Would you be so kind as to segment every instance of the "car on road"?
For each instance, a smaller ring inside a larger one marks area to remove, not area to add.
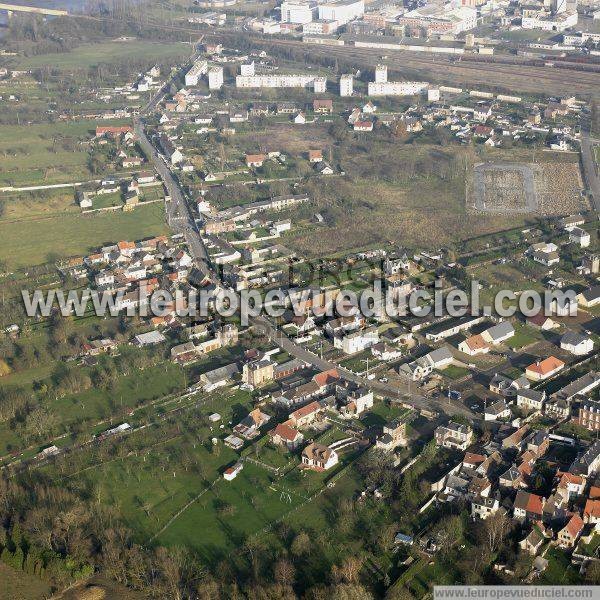
[[[386,377],[381,377],[379,380],[380,383],[386,383],[388,382],[388,378]]]

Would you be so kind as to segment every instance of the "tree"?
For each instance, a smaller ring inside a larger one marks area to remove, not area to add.
[[[277,561],[274,566],[274,578],[276,582],[286,586],[290,586],[293,585],[295,578],[295,569],[292,563],[284,558]]]
[[[349,584],[358,583],[360,571],[362,567],[363,561],[361,557],[350,556],[343,561],[341,565],[334,565],[332,569],[332,576],[333,580],[340,583],[344,582]]]
[[[309,535],[304,531],[302,531],[297,534],[292,542],[290,549],[292,554],[299,557],[308,554],[310,550],[312,544]]]
[[[485,520],[484,531],[484,537],[487,548],[491,554],[495,554],[500,548],[503,542],[511,529],[511,521],[503,512],[497,512]]]

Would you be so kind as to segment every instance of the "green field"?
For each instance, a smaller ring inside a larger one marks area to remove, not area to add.
[[[105,244],[122,240],[136,240],[155,235],[167,233],[163,207],[158,203],[140,207],[131,212],[120,212],[98,213],[87,216],[66,214],[43,219],[18,222],[0,222],[0,239],[4,242],[0,246],[0,261],[4,261],[9,269],[44,263],[51,259],[86,254]]]
[[[101,124],[118,125],[127,123],[123,121],[91,121],[86,120],[49,124],[37,124],[24,127],[5,125],[0,126],[0,187],[7,186],[21,187],[85,181],[93,178],[88,167],[88,147],[86,143],[94,137],[96,126]]]
[[[189,56],[191,52],[189,44],[180,43],[158,43],[136,40],[110,41],[94,44],[84,44],[67,53],[41,55],[30,57],[19,57],[15,60],[14,67],[20,69],[35,69],[48,65],[55,69],[63,70],[78,69],[95,66],[104,63],[116,63],[128,60],[144,59],[153,60],[168,60],[182,58]]]

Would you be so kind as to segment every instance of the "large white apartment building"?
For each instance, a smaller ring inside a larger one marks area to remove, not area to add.
[[[319,19],[336,21],[340,24],[344,24],[354,19],[364,16],[364,0],[333,0],[319,5],[318,10]]]
[[[573,27],[578,23],[578,15],[576,11],[569,13],[559,13],[554,15],[550,15],[546,13],[541,13],[527,17],[522,17],[521,25],[523,29],[540,29],[548,31],[557,31],[561,32],[568,28]]]
[[[281,21],[287,23],[301,24],[310,23],[317,15],[318,10],[316,2],[312,1],[290,0],[286,0],[280,5],[281,13]]]
[[[224,74],[223,67],[219,66],[215,66],[210,68],[208,72],[208,82],[210,90],[220,90],[223,85],[224,81]]]
[[[386,83],[388,79],[388,70],[386,65],[378,64],[375,69],[375,83]]]
[[[428,88],[429,84],[425,82],[406,81],[390,82],[368,82],[368,96],[407,96],[416,95],[421,93]]]
[[[343,97],[348,97],[352,96],[353,92],[353,74],[342,74],[340,78],[340,82],[339,86],[340,96]]]
[[[208,69],[208,61],[200,59],[194,62],[194,63],[185,76],[185,86],[194,86],[198,85],[200,77],[207,73]]]
[[[265,74],[259,75],[238,75],[236,78],[236,87],[241,88],[296,88],[294,87],[308,88],[312,87],[315,93],[322,93],[326,91],[326,77],[319,77],[312,75],[294,75],[296,74],[285,75]]]

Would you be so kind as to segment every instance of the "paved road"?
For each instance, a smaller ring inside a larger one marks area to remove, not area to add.
[[[581,131],[581,145],[582,165],[584,177],[592,197],[592,203],[596,211],[600,213],[600,180],[594,158],[594,142],[589,131],[591,126],[589,117],[582,120]]]
[[[395,385],[374,380],[369,380],[322,358],[318,355],[297,344],[276,328],[267,318],[261,316],[251,319],[252,324],[289,354],[323,371],[335,369],[346,379],[354,382],[392,400],[405,401],[413,405],[418,409],[430,409],[444,412],[450,415],[461,415],[473,418],[474,414],[466,407],[459,403],[451,403],[447,400],[442,401],[412,393],[407,382]]]
[[[442,411],[450,415],[474,416],[470,410],[461,404],[453,404],[412,394],[409,384],[388,385],[375,380],[368,380],[325,360],[295,343],[282,333],[265,317],[259,316],[251,319],[251,323],[263,332],[289,354],[321,370],[337,369],[347,379],[370,389],[375,393],[394,399],[410,402],[418,409],[424,408]],[[198,268],[208,275],[215,283],[219,277],[210,266],[209,258],[189,205],[186,201],[183,190],[162,157],[158,153],[145,132],[143,118],[139,117],[134,120],[135,131],[142,149],[150,158],[165,184],[171,198],[167,208],[167,219],[170,226],[175,232],[183,234]],[[169,83],[166,83],[162,90],[153,98],[143,112],[147,113],[154,110],[168,89]]]

